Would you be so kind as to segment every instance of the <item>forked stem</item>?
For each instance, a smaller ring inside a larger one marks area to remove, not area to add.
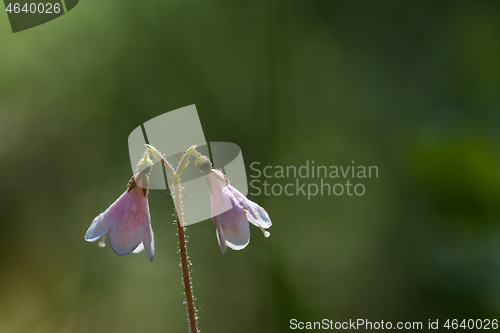
[[[193,146],[186,150],[180,161],[176,170],[175,171],[168,161],[164,158],[160,152],[150,145],[146,144],[147,152],[150,152],[158,158],[169,175],[173,177],[174,197],[174,204],[176,212],[177,220],[176,220],[178,232],[180,252],[181,256],[181,263],[183,275],[183,283],[185,290],[186,301],[188,310],[189,327],[191,333],[198,333],[196,310],[194,303],[194,297],[193,293],[189,267],[190,266],[187,253],[185,230],[182,211],[180,180],[182,173],[188,164],[190,155],[201,156],[196,150],[196,146]]]

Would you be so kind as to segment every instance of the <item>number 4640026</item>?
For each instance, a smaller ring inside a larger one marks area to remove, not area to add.
[[[462,322],[458,322],[460,321],[456,319],[451,320],[451,322],[449,318],[444,325],[445,328],[450,329],[498,329],[499,324],[497,319],[489,320],[491,319],[481,319],[473,320],[475,319],[462,320]]]
[[[12,12],[17,13],[23,12],[26,13],[40,13],[40,14],[44,13],[49,14],[56,13],[60,13],[61,9],[61,4],[59,3],[51,4],[53,3],[29,3],[31,4],[25,3],[22,9],[19,3],[14,3],[16,4],[9,3],[6,9],[7,12],[12,13]]]

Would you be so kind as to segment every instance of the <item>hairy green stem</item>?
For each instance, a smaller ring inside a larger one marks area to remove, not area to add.
[[[184,225],[182,213],[179,178],[175,177],[174,180],[174,198],[177,215],[177,225],[182,268],[183,274],[183,282],[185,290],[186,302],[187,303],[190,329],[190,333],[198,333],[197,320],[191,281],[189,269],[189,261],[188,259]]]

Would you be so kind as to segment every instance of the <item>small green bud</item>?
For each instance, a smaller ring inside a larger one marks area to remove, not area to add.
[[[195,163],[197,168],[202,172],[205,174],[206,174],[210,173],[212,169],[212,165],[209,159],[205,156],[200,156],[202,157],[197,158]]]

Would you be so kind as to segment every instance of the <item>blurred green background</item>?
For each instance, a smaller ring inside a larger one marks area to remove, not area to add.
[[[373,1],[296,0],[214,1],[192,0],[113,1],[83,0],[71,12],[42,26],[12,35],[6,13],[0,15],[0,161],[2,178],[0,237],[0,333],[89,332],[187,332],[172,201],[163,191],[151,191],[150,204],[157,249],[153,264],[143,254],[120,257],[82,239],[92,220],[122,193],[131,174],[127,142],[128,134],[142,123],[165,112],[195,103],[208,141],[228,141],[240,145],[247,167],[255,160],[265,165],[302,165],[314,159],[316,165],[378,165],[380,178],[365,180],[365,196],[316,197],[258,196],[251,198],[267,209],[274,223],[268,240],[254,226],[248,248],[221,256],[211,220],[188,227],[188,249],[193,265],[193,279],[201,332],[288,332],[290,318],[302,321],[365,319],[373,321],[421,321],[500,317],[500,1]]]

